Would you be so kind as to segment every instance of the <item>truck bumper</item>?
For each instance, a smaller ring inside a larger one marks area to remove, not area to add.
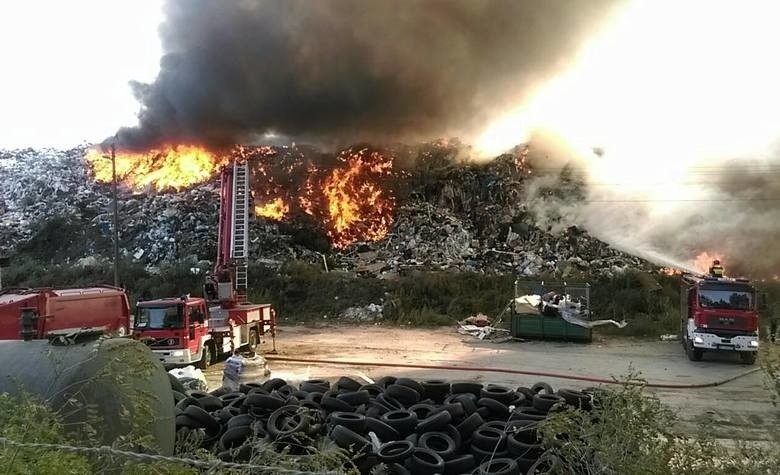
[[[728,338],[719,336],[715,334],[702,332],[693,332],[691,340],[694,348],[712,351],[729,351],[752,352],[758,351],[759,345],[758,335],[741,335]]]
[[[200,360],[199,355],[192,355],[188,349],[173,349],[169,350],[153,350],[154,354],[161,363],[166,367],[186,366],[187,365],[193,364]]]

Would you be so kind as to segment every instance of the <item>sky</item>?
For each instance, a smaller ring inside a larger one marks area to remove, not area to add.
[[[0,148],[43,147],[67,148],[85,142],[98,142],[112,134],[121,126],[137,123],[138,105],[127,82],[131,80],[152,81],[158,72],[161,49],[157,29],[162,20],[162,0],[3,0],[0,4]]]

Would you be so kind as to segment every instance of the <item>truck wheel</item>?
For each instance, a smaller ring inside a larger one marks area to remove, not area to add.
[[[686,353],[690,361],[701,361],[703,353],[703,350],[694,348],[693,343],[686,339],[687,344]]]
[[[207,343],[204,345],[201,359],[196,365],[196,367],[202,370],[206,369],[210,366],[212,358],[211,345]]]
[[[248,350],[254,353],[259,343],[259,339],[258,334],[256,329],[251,329],[249,334],[248,343]]]
[[[751,365],[755,363],[757,358],[757,352],[740,352],[740,357],[743,363],[746,364]]]

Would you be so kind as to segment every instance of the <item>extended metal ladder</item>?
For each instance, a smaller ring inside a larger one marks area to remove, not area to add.
[[[231,254],[235,267],[235,279],[234,284],[239,303],[245,303],[248,286],[248,211],[249,201],[248,168],[246,164],[234,163],[233,186],[232,226],[231,239]]]

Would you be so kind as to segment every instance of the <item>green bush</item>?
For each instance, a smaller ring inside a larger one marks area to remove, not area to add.
[[[693,436],[682,434],[674,429],[677,416],[654,396],[645,393],[637,374],[630,374],[618,390],[597,390],[592,412],[570,409],[555,413],[540,425],[541,441],[548,450],[547,454],[558,458],[560,465],[557,473],[571,474],[592,473],[636,475],[643,474],[661,475],[760,474],[777,473],[780,463],[780,446],[740,442],[732,450],[712,439],[712,425],[704,420],[699,431]]]

